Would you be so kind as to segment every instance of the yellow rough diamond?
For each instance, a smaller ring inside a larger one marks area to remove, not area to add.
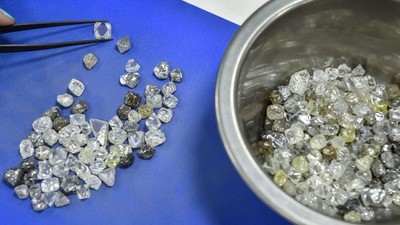
[[[280,170],[278,170],[274,176],[274,182],[277,186],[282,187],[288,178],[288,176],[285,171],[284,172],[281,168]]]
[[[142,105],[138,107],[138,112],[141,118],[147,118],[154,112],[152,108],[150,106],[146,105]]]
[[[371,167],[373,162],[373,158],[371,156],[367,155],[362,158],[357,159],[356,162],[356,167],[360,170],[364,171],[365,170],[369,170]]]
[[[120,155],[118,151],[114,151],[112,150],[107,156],[105,160],[106,165],[110,168],[114,168],[119,164],[120,160]]]
[[[381,112],[385,114],[388,112],[388,102],[386,101],[381,100],[383,101],[379,101],[374,104],[373,109],[376,112]]]
[[[356,134],[355,129],[349,128],[342,128],[340,132],[340,136],[343,137],[346,143],[349,143],[355,140]]]
[[[302,174],[308,172],[310,168],[306,158],[303,156],[299,156],[295,158],[294,158],[292,162],[292,165],[294,169],[298,172]]]

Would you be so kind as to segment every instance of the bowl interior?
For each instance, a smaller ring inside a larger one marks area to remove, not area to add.
[[[298,1],[282,12],[272,21],[261,25],[258,33],[253,39],[247,51],[242,58],[237,77],[235,79],[235,100],[238,126],[245,143],[255,162],[261,167],[262,162],[258,160],[251,146],[258,141],[263,128],[265,113],[265,97],[267,93],[280,85],[287,84],[289,76],[300,69],[320,69],[345,63],[353,68],[360,63],[366,68],[368,74],[374,76],[378,82],[389,82],[400,70],[400,3],[395,1],[357,0],[337,0],[335,1]],[[392,224],[394,220],[400,218],[398,211],[394,210],[389,216],[386,211],[379,214],[378,220],[384,221],[380,224]],[[243,26],[250,25],[250,21]],[[266,11],[260,10],[258,14]]]

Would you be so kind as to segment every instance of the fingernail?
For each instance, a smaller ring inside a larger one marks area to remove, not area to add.
[[[6,16],[13,20],[15,20],[12,16],[2,9],[0,7],[0,11]]]

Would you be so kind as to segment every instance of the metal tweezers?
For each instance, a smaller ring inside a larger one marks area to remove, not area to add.
[[[113,40],[111,39],[94,39],[90,40],[84,40],[65,42],[48,43],[38,44],[0,44],[0,52],[12,52],[33,51],[40,50],[70,46],[87,44],[94,43],[103,42]],[[108,22],[105,20],[81,20],[79,21],[63,21],[53,22],[31,23],[17,24],[12,26],[0,27],[0,34],[7,33],[22,31],[36,29],[54,27],[71,25],[86,24],[98,22]]]

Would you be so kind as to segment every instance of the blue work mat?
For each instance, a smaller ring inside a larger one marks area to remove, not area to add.
[[[21,140],[26,138],[31,129],[31,124],[46,110],[56,104],[56,96],[67,91],[67,85],[72,78],[80,79],[86,86],[85,93],[79,98],[89,102],[87,117],[109,120],[116,114],[117,107],[123,103],[125,93],[131,90],[118,84],[128,58],[135,58],[141,66],[140,84],[133,90],[141,94],[146,84],[162,85],[166,81],[159,81],[152,74],[153,67],[161,61],[169,61],[172,67],[181,67],[184,76],[183,82],[177,85],[176,95],[180,101],[169,124],[164,124],[161,128],[166,134],[167,140],[157,151],[153,159],[146,161],[136,157],[133,166],[127,169],[117,169],[115,185],[111,188],[104,185],[97,191],[91,190],[91,199],[80,201],[72,194],[70,205],[60,208],[50,208],[40,213],[32,211],[30,200],[19,200],[11,188],[4,184],[0,184],[0,224],[8,225],[35,224],[77,225],[82,224],[111,225],[142,224],[290,224],[261,202],[251,191],[239,176],[226,154],[218,133],[214,110],[214,91],[218,68],[225,49],[238,26],[181,1],[146,0],[128,1],[25,0],[2,0],[0,6],[16,18],[19,23],[64,20],[93,19],[108,19],[112,25],[114,41],[99,44],[32,52],[0,54],[0,156],[0,171],[2,175],[7,168],[17,166],[21,160],[18,147]],[[0,43],[37,43],[89,39],[93,39],[92,26],[75,26],[14,33],[0,36]],[[116,49],[116,41],[128,34],[133,45],[129,52],[121,55]],[[92,70],[86,70],[82,64],[83,55],[93,52],[100,60]],[[61,112],[66,116],[68,111]]]

